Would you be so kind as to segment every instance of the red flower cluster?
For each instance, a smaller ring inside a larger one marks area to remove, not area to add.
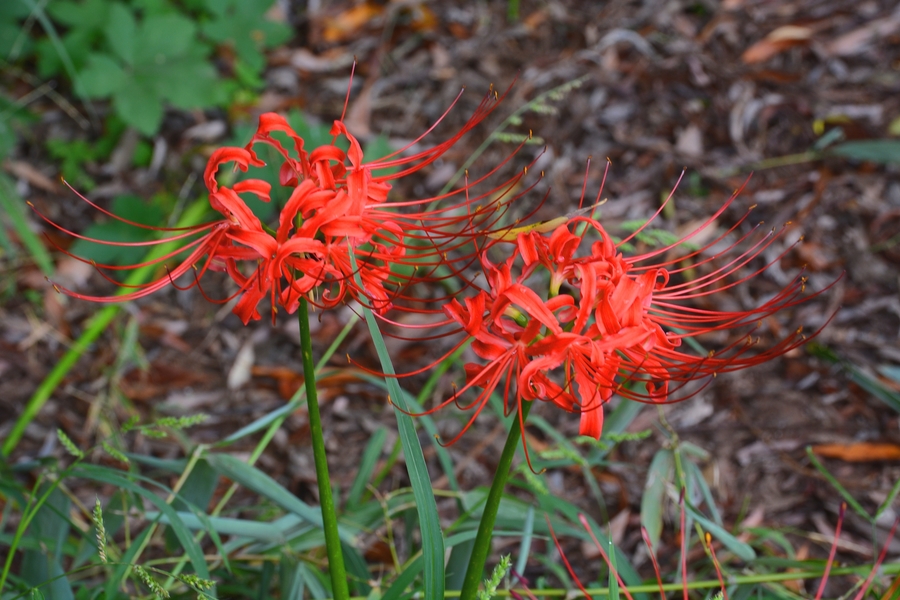
[[[580,413],[580,434],[600,439],[603,422],[603,406],[614,395],[655,403],[682,400],[698,391],[684,389],[686,383],[761,363],[797,347],[806,340],[800,329],[759,353],[750,353],[757,343],[747,334],[715,353],[699,355],[683,349],[681,341],[708,333],[745,328],[804,300],[805,277],[800,273],[783,289],[756,308],[744,311],[724,311],[693,307],[689,303],[742,283],[767,267],[743,273],[780,235],[772,229],[753,240],[762,223],[730,243],[750,211],[733,226],[699,249],[680,250],[720,215],[740,192],[685,239],[637,256],[625,257],[620,250],[650,224],[616,244],[600,223],[590,217],[576,216],[547,233],[523,230],[516,235],[497,235],[481,255],[486,286],[472,297],[451,300],[443,309],[448,317],[460,326],[473,341],[472,350],[483,362],[466,365],[467,383],[433,411],[456,401],[471,388],[479,390],[476,399],[465,407],[475,411],[454,441],[465,432],[500,384],[507,414],[521,407],[523,402],[539,400],[553,403],[566,411]],[[506,258],[495,264],[490,259],[491,254]],[[712,250],[728,244],[726,251]]]
[[[103,244],[144,246],[184,240],[180,248],[152,261],[125,267],[93,263],[100,271],[133,269],[150,265],[163,265],[181,256],[179,264],[151,283],[135,286],[130,293],[114,296],[94,296],[60,289],[73,297],[99,302],[119,302],[147,296],[171,283],[191,269],[196,269],[195,286],[207,270],[225,271],[239,287],[232,297],[241,296],[233,310],[245,324],[260,318],[258,305],[269,296],[273,318],[279,305],[292,314],[304,296],[320,307],[332,307],[349,296],[363,301],[379,313],[389,310],[410,284],[427,277],[437,266],[474,259],[458,251],[493,225],[502,213],[501,208],[525,192],[516,190],[523,173],[477,194],[472,191],[493,176],[500,166],[444,196],[404,201],[389,201],[390,181],[414,173],[441,157],[451,146],[492,112],[503,97],[492,89],[463,127],[447,141],[417,153],[405,154],[435,127],[401,149],[378,161],[365,162],[360,144],[339,119],[332,128],[334,143],[309,151],[284,118],[274,113],[262,114],[256,133],[245,147],[225,147],[214,151],[203,174],[211,205],[224,219],[196,227],[176,229],[150,227],[122,219],[90,203],[112,218],[143,228],[173,234],[153,242],[110,242],[82,237],[51,221],[51,225],[71,236]],[[249,194],[269,203],[272,185],[260,179],[245,179],[230,186],[219,184],[217,174],[224,164],[245,172],[265,165],[254,149],[256,144],[271,145],[281,157],[279,183],[292,190],[274,230],[264,225],[250,209],[242,196]],[[350,149],[345,153],[335,143],[340,136],[346,139]],[[377,175],[376,170],[399,170],[391,175]],[[287,148],[273,133],[293,142]]]
[[[188,229],[152,229],[172,234],[152,243],[96,242],[142,246],[183,240],[182,247],[152,261],[126,267],[96,265],[101,272],[180,262],[155,280],[120,296],[90,296],[63,289],[74,297],[105,303],[144,297],[196,268],[195,286],[208,269],[225,272],[237,284],[235,312],[245,324],[260,318],[259,304],[268,296],[274,320],[278,305],[293,314],[303,297],[326,309],[352,296],[382,315],[393,307],[420,312],[443,313],[473,341],[472,349],[483,362],[466,366],[467,384],[434,410],[458,401],[470,389],[480,390],[468,407],[474,410],[462,436],[501,384],[508,413],[537,399],[581,415],[580,434],[600,438],[604,406],[614,394],[653,403],[679,400],[697,392],[685,389],[685,383],[761,363],[800,345],[805,339],[800,330],[756,354],[752,337],[741,337],[717,353],[697,354],[683,350],[681,341],[708,333],[745,328],[803,300],[805,278],[801,275],[754,310],[726,311],[693,307],[691,303],[744,282],[766,269],[750,267],[779,235],[774,230],[758,236],[759,225],[743,236],[737,234],[749,214],[705,246],[685,251],[683,246],[720,216],[737,194],[684,240],[629,258],[620,251],[650,223],[617,244],[598,221],[583,215],[560,220],[551,231],[503,228],[498,224],[509,203],[530,191],[518,185],[528,169],[499,185],[484,185],[508,160],[457,190],[438,197],[400,201],[389,200],[390,181],[411,174],[432,163],[494,110],[503,97],[491,90],[462,129],[446,141],[418,153],[406,153],[435,128],[383,160],[364,162],[362,147],[340,119],[333,124],[333,143],[308,151],[284,118],[274,113],[262,114],[257,132],[246,146],[215,150],[203,175],[211,206],[223,219]],[[265,165],[255,150],[257,143],[272,146],[280,157],[279,184],[291,190],[274,229],[263,224],[246,205],[246,194],[270,202],[271,184],[253,177],[225,186],[216,177],[223,164],[245,172]],[[438,280],[437,269],[465,283],[459,298],[421,300],[406,291],[412,283]],[[480,262],[486,282],[482,290],[465,278],[466,266]],[[346,152],[335,143],[342,136],[349,144]],[[51,223],[63,232],[80,237],[57,224]]]

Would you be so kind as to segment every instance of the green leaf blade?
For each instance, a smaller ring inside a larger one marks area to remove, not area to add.
[[[900,140],[888,139],[874,139],[847,142],[834,146],[831,150],[832,154],[856,160],[884,163],[900,163]]]
[[[159,64],[167,59],[174,58],[185,54],[190,46],[197,43],[196,36],[196,27],[192,21],[181,15],[174,13],[150,16],[145,19],[136,33],[137,37],[134,58],[136,64]]]
[[[674,473],[674,457],[671,451],[666,449],[661,449],[654,456],[649,467],[643,496],[641,502],[641,524],[647,532],[651,546],[651,551],[655,551],[658,546],[663,526],[663,508],[666,495],[666,488]]]
[[[134,65],[137,24],[131,11],[122,4],[115,3],[110,5],[109,16],[104,32],[109,45],[120,59],[128,65]]]
[[[133,81],[131,84],[115,93],[113,97],[113,104],[117,112],[125,122],[133,126],[141,133],[149,136],[155,134],[158,130],[164,114],[164,109],[161,101],[150,87],[142,84],[138,81]]]
[[[123,89],[127,83],[127,75],[117,61],[107,54],[99,53],[88,54],[86,65],[79,74],[80,93],[93,98],[104,98]]]

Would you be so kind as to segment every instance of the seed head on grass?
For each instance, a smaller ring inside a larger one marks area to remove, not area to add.
[[[490,577],[484,583],[484,590],[480,590],[478,594],[478,600],[491,600],[494,596],[500,584],[511,568],[511,559],[510,555],[503,555],[498,563],[493,570]]]
[[[84,459],[84,452],[78,448],[75,444],[61,429],[57,429],[57,438],[69,454],[78,459]]]
[[[103,519],[102,507],[99,498],[97,498],[91,515],[96,531],[96,537],[99,557],[104,564],[108,562],[106,551],[106,541],[107,537]]]
[[[169,595],[168,591],[161,586],[148,572],[145,568],[139,565],[132,565],[132,569],[141,581],[149,588],[151,592],[159,598],[168,599]]]

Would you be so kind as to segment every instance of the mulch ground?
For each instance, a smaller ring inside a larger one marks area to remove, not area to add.
[[[900,13],[889,0],[848,3],[841,0],[658,2],[522,2],[517,20],[507,20],[507,3],[332,3],[319,14],[287,13],[298,34],[290,45],[271,53],[265,93],[250,113],[298,108],[326,123],[340,115],[353,56],[359,61],[348,118],[349,128],[363,138],[384,132],[395,143],[415,138],[440,116],[465,85],[466,93],[438,130],[445,133],[458,128],[491,85],[501,90],[516,82],[498,112],[418,180],[398,182],[396,194],[435,194],[502,118],[538,94],[583,76],[583,84],[553,104],[554,114],[525,114],[517,132],[531,130],[547,144],[524,149],[510,170],[536,159],[545,176],[535,197],[550,189],[541,219],[564,214],[576,206],[588,157],[594,157],[587,190],[597,191],[606,156],[612,162],[601,215],[606,226],[651,216],[686,167],[672,210],[661,222],[672,232],[683,232],[716,208],[755,171],[725,220],[735,221],[753,203],[754,217],[787,231],[776,252],[801,235],[805,240],[765,273],[717,299],[724,306],[753,306],[805,264],[811,291],[840,279],[831,290],[767,323],[769,330],[817,329],[837,311],[816,341],[873,375],[877,366],[900,364],[900,252],[884,243],[900,232],[900,169],[834,157],[783,159],[809,151],[822,133],[840,125],[849,139],[882,138],[900,115]],[[820,553],[831,537],[841,497],[811,466],[805,450],[808,445],[836,445],[823,461],[840,482],[869,510],[881,503],[900,474],[898,415],[822,359],[801,348],[780,359],[715,381],[689,402],[665,407],[664,414],[679,436],[711,453],[703,468],[727,524],[743,516],[752,524],[815,532],[811,542]],[[126,416],[120,396],[145,416],[203,411],[213,418],[190,433],[193,442],[216,441],[284,403],[302,379],[295,320],[285,315],[245,327],[225,308],[210,305],[195,291],[162,293],[131,306],[68,376],[27,432],[13,459],[62,452],[54,443],[57,426],[85,447],[107,435],[102,415]],[[7,272],[17,288],[0,309],[0,438],[96,306],[60,297],[28,266]],[[184,130],[239,115],[170,113],[160,139],[167,141],[158,171],[91,167],[101,184],[92,196],[104,200],[122,191],[145,195],[193,184],[210,149],[229,135],[198,141]],[[348,490],[359,456],[375,427],[394,424],[382,392],[347,377],[324,382],[324,415],[335,483]],[[618,519],[617,540],[630,552],[640,545],[639,505],[649,460],[666,439],[654,409],[646,409],[631,430],[653,429],[650,439],[622,444],[601,479],[609,516]],[[315,483],[304,412],[290,418],[260,461],[262,468],[302,498],[315,499]],[[16,154],[19,187],[24,197],[77,229],[97,218],[71,194],[41,186],[40,174],[53,181],[59,168],[26,142]],[[487,484],[504,438],[488,415],[453,448],[464,489]],[[841,538],[855,563],[872,559],[871,528],[851,517]],[[140,354],[150,367],[142,372],[131,359],[115,369],[129,315],[140,324]],[[38,129],[50,135],[91,138],[48,103]],[[357,327],[333,362],[343,368],[345,351],[364,363],[376,364],[365,328]],[[566,475],[549,478],[562,494],[600,517],[582,480]],[[397,364],[419,364],[440,349],[409,341],[393,347]],[[313,327],[320,352],[336,336],[347,314],[323,314]],[[185,451],[175,443],[136,438],[133,451],[174,458]],[[577,418],[544,406],[534,409],[568,434],[577,434]],[[75,270],[65,273],[89,290],[109,290],[100,278]],[[489,165],[505,156],[510,147],[495,143],[477,164]],[[853,460],[862,443],[878,444],[879,460]],[[403,483],[405,474],[399,466],[385,485]],[[457,418],[445,416],[447,432],[459,426]],[[887,526],[896,518],[896,505],[882,519]]]

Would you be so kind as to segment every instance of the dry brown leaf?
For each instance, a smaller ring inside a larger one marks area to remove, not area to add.
[[[807,27],[787,25],[778,28],[769,33],[766,37],[753,45],[744,52],[741,58],[745,64],[754,64],[763,62],[792,47],[807,44],[812,36],[813,30]]]
[[[783,585],[795,593],[800,593],[804,591],[804,580],[800,579],[792,580],[783,582]],[[810,548],[809,544],[805,543],[796,552],[794,559],[798,561],[802,561],[809,558]],[[797,572],[801,569],[794,568],[790,568],[785,572]]]
[[[546,9],[542,8],[533,12],[522,21],[522,24],[528,32],[532,32],[538,29],[543,24],[548,22],[548,17]]]
[[[278,392],[281,398],[286,399],[290,399],[293,395],[304,383],[303,375],[295,372],[289,368],[285,367],[271,367],[259,365],[254,365],[251,371],[252,375],[262,377],[268,377],[276,380]]]
[[[370,127],[370,122],[372,110],[372,97],[374,86],[376,80],[374,76],[367,79],[361,91],[356,96],[349,108],[344,122],[348,129],[355,135],[361,138],[367,138],[372,135],[372,131]]]
[[[59,189],[55,181],[42,173],[28,162],[9,160],[4,163],[4,169],[14,176],[25,180],[33,186],[52,193],[58,193]]]
[[[152,363],[149,370],[133,369],[126,373],[119,383],[122,393],[133,402],[146,401],[179,391],[184,389],[213,381],[213,376],[208,373],[198,370],[171,363],[157,361]]]
[[[352,7],[332,17],[324,17],[322,24],[323,28],[322,35],[323,40],[328,43],[335,43],[347,41],[355,37],[369,22],[378,17],[383,13],[385,7],[366,2]]]
[[[417,32],[432,32],[437,29],[438,22],[438,18],[425,2],[408,7],[410,18],[410,28]]]
[[[292,52],[289,61],[292,66],[301,71],[313,73],[322,73],[340,70],[349,68],[352,64],[354,59],[353,55],[341,49],[317,55],[304,48],[300,48]]]
[[[833,250],[816,242],[805,241],[795,248],[801,261],[812,271],[822,271],[827,269],[836,265],[837,259]]]
[[[819,456],[827,458],[833,458],[847,462],[893,461],[900,460],[900,445],[889,443],[876,443],[862,442],[850,444],[824,444],[813,446],[813,452]]]
[[[900,8],[887,18],[876,19],[835,39],[826,46],[827,53],[833,56],[851,56],[861,53],[870,47],[874,42],[895,35],[900,29]]]
[[[370,563],[375,563],[385,565],[393,565],[393,556],[391,552],[390,547],[387,543],[381,540],[376,540],[364,551],[364,558]]]
[[[447,26],[448,29],[453,36],[458,39],[467,39],[471,37],[473,32],[462,24],[454,21],[455,22],[450,22]]]

